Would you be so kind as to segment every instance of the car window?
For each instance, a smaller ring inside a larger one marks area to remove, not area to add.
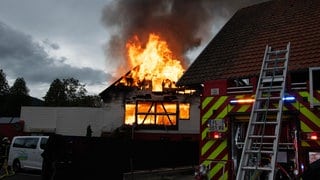
[[[40,149],[45,149],[48,139],[49,138],[41,138],[40,147]]]
[[[25,147],[28,148],[35,149],[37,146],[37,144],[39,140],[39,138],[28,138],[26,139],[25,140]]]
[[[20,147],[20,148],[24,147],[25,142],[24,139],[20,138],[18,138],[14,140],[13,147]]]

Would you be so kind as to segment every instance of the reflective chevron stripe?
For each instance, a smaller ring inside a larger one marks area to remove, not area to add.
[[[210,117],[211,117],[213,113],[213,109],[214,110],[218,109],[226,100],[227,98],[226,96],[222,96],[216,101],[215,102],[208,110],[207,110],[202,117],[202,124],[205,124]],[[208,98],[208,100],[203,103],[202,104],[203,107],[207,106],[209,102],[213,100],[212,98]]]
[[[201,140],[200,144],[201,148],[201,158],[200,158],[203,164],[210,165],[209,176],[210,179],[228,179],[231,174],[227,173],[231,171],[230,164],[226,165],[225,162],[230,160],[231,154],[228,143],[228,140],[212,140],[207,139],[208,128],[207,124],[209,119],[228,119],[228,113],[247,112],[248,114],[248,121],[249,119],[249,115],[253,104],[240,104],[234,105],[228,104],[232,97],[234,99],[248,98],[250,96],[239,95],[235,97],[223,96],[207,97],[202,100],[201,105],[201,125],[200,129],[201,133]],[[300,123],[301,132],[307,132],[320,131],[320,112],[317,111],[310,108],[310,96],[308,91],[293,93],[297,102],[285,103],[283,109],[285,111],[296,111],[300,112],[296,118]],[[307,141],[301,140],[301,147],[307,148],[316,147],[320,147],[320,141]],[[320,102],[320,91],[316,91],[314,97],[314,102]]]
[[[250,112],[251,108],[251,104],[244,104],[235,106],[229,104],[230,98],[227,96],[222,96],[218,97],[208,97],[203,100],[201,106],[201,110],[202,115],[201,120],[201,138],[202,142],[201,153],[201,157],[204,159],[203,164],[210,165],[211,169],[209,171],[209,175],[210,179],[229,179],[229,174],[231,164],[225,164],[225,162],[229,160],[229,150],[227,144],[228,144],[227,140],[210,140],[206,139],[207,137],[208,129],[207,124],[209,119],[225,119],[229,112]],[[234,97],[237,99],[245,98],[245,96],[242,95]],[[211,159],[212,160],[221,163],[212,163]]]

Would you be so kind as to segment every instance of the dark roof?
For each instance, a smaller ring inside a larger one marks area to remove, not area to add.
[[[107,88],[100,93],[99,94],[99,95],[104,101],[109,98],[110,93],[114,92],[118,92],[118,93],[123,91],[127,92],[133,90],[134,88],[135,87],[131,87],[127,85],[124,85],[120,82],[125,78],[126,78],[130,75],[132,71],[130,71],[132,70],[128,71],[125,75],[121,77],[113,83]],[[136,68],[135,66],[134,70]]]
[[[0,117],[0,124],[5,124],[16,123],[20,121],[20,117]]]
[[[187,86],[197,85],[209,80],[222,79],[230,79],[255,76],[259,74],[266,46],[269,45],[276,49],[285,49],[288,42],[291,43],[288,71],[294,71],[307,70],[309,67],[320,66],[320,0],[273,0],[238,10],[195,60],[180,79],[177,84]]]

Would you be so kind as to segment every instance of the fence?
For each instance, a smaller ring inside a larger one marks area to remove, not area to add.
[[[192,166],[198,164],[199,160],[199,146],[198,142],[188,141],[148,141],[110,138],[80,137],[53,135],[49,138],[47,146],[43,155],[44,159],[43,164],[43,180],[50,179],[63,179],[67,178],[74,179],[99,179],[102,177],[116,179],[123,179],[123,174],[139,170],[150,170],[160,168],[172,168],[184,166]]]

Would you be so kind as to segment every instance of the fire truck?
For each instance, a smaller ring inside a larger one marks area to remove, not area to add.
[[[269,68],[262,64],[260,75],[248,78],[228,80],[229,79],[219,79],[208,81],[203,84],[203,91],[200,104],[200,166],[198,176],[205,176],[209,179],[256,179],[261,176],[264,170],[268,173],[274,171],[274,174],[269,175],[269,179],[292,179],[300,177],[304,171],[308,169],[309,165],[320,157],[320,85],[319,83],[320,67],[310,67],[301,71],[289,72],[282,74],[281,82],[286,84],[275,84],[280,74],[276,73],[268,84],[263,86],[263,80],[266,80],[268,73],[263,73],[268,69],[276,69],[279,73],[280,66]],[[272,101],[273,96],[266,96],[262,89],[269,89],[267,92],[274,94],[276,86],[281,90],[281,85],[283,90],[276,93],[278,97],[278,101]],[[270,114],[264,114],[264,121],[258,121],[253,118],[263,117],[254,113],[260,110],[267,110]],[[268,100],[269,106],[263,109],[256,106],[261,99]],[[271,61],[272,57],[266,57],[270,53],[280,53],[280,51],[268,52],[267,46],[263,62]],[[244,166],[245,161],[258,164],[254,167]],[[262,149],[261,147],[269,143],[269,149]],[[252,135],[257,131],[261,131],[260,136]],[[246,169],[248,171],[245,177],[241,171]],[[290,59],[288,54],[281,59]],[[282,68],[286,69],[287,64],[281,64]],[[272,113],[273,109],[281,114]],[[253,139],[263,140],[256,143]],[[273,126],[279,126],[278,132]],[[277,141],[265,140],[268,139],[277,139]],[[284,51],[289,51],[289,47]],[[250,145],[255,147],[250,149]],[[253,157],[252,154],[258,154]],[[273,157],[273,165],[271,160]]]

